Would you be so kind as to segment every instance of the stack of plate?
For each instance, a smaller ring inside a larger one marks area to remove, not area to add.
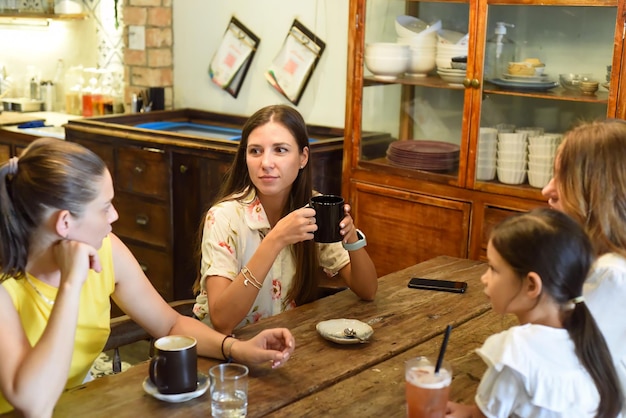
[[[452,69],[438,68],[437,73],[443,80],[450,84],[455,85],[461,85],[466,77],[466,69]]]
[[[409,140],[405,141],[395,141],[390,144],[387,151],[387,158],[391,164],[398,167],[415,169],[427,171],[444,172],[456,170],[458,167],[460,147],[457,145],[438,141],[418,140]]]
[[[487,80],[500,87],[524,90],[541,91],[545,91],[559,86],[559,83],[549,78],[547,74],[533,75],[534,76],[524,75],[515,75],[506,73],[502,74],[502,78],[498,78]]]

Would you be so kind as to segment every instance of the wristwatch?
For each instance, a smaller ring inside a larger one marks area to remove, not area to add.
[[[342,243],[344,249],[348,251],[355,251],[362,248],[366,246],[367,244],[366,238],[364,233],[358,229],[356,229],[357,236],[358,240],[353,243]]]

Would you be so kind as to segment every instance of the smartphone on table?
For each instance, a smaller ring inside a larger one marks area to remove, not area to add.
[[[418,289],[441,291],[451,292],[456,293],[464,293],[467,288],[467,283],[465,282],[446,280],[421,278],[415,277],[410,279],[408,286],[409,288]]]

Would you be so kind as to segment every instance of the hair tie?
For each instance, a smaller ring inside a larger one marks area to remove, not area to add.
[[[579,296],[569,300],[568,303],[574,305],[585,301],[584,297],[582,295],[580,296]]]
[[[8,174],[13,176],[17,174],[18,168],[18,162],[19,158],[16,156],[11,158],[10,158],[8,162]]]

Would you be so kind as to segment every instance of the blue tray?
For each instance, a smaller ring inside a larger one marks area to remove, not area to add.
[[[241,130],[213,125],[209,125],[186,122],[174,122],[161,121],[157,122],[149,122],[135,125],[135,127],[139,128],[180,133],[185,134],[236,141],[241,140]],[[317,139],[309,138],[309,143],[317,142]]]
[[[223,127],[212,125],[207,125],[188,122],[149,122],[136,125],[134,126],[139,128],[188,134],[193,135],[197,135],[228,140],[238,141],[241,136],[241,131],[237,129]]]

